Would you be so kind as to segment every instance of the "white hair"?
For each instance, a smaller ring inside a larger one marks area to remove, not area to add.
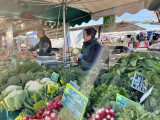
[[[41,33],[41,34],[45,35],[45,30],[41,29],[39,29],[38,28],[37,33]]]

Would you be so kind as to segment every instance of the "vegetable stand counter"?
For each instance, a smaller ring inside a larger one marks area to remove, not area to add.
[[[21,111],[17,111],[11,112],[5,110],[2,112],[0,112],[0,120],[15,120],[15,119],[19,114]]]

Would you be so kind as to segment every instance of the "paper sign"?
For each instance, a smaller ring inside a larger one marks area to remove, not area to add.
[[[150,95],[152,91],[154,86],[152,86],[140,99],[140,103],[141,103]]]
[[[117,104],[121,107],[125,107],[127,103],[130,103],[131,101],[131,100],[117,93],[116,100]]]
[[[147,91],[148,83],[148,78],[145,76],[141,74],[136,72],[134,76],[134,79],[133,79],[131,87],[143,93],[145,93]]]
[[[57,82],[59,77],[59,74],[58,74],[54,72],[53,72],[51,77],[51,81],[52,80],[55,82]]]
[[[82,120],[83,116],[84,113],[87,105],[88,99],[87,97],[86,97],[81,93],[69,84],[67,84],[61,101],[64,106],[70,110],[73,115],[74,115],[77,120]]]

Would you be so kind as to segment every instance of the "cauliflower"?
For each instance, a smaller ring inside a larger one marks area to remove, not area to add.
[[[29,81],[25,86],[25,88],[28,92],[31,96],[32,95],[36,92],[44,91],[45,89],[44,85],[39,83],[40,82],[34,81]]]
[[[2,95],[5,97],[14,90],[22,90],[22,87],[21,86],[11,85],[9,86],[3,91],[2,90]]]
[[[10,93],[9,93],[7,97],[5,97],[3,101],[5,105],[5,109],[6,107],[8,111],[13,111],[18,110],[22,108],[25,100],[27,97],[27,93],[23,90],[14,90]]]
[[[50,84],[54,84],[56,83],[52,81],[48,78],[44,78],[39,82],[42,84],[46,84],[46,85]]]

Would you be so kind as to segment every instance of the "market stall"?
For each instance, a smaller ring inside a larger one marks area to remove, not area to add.
[[[0,110],[2,111],[0,114],[0,119],[5,120],[9,119],[14,120],[73,120],[77,119],[80,120],[84,119],[91,120],[131,120],[129,119],[138,120],[159,120],[160,116],[160,101],[159,96],[160,88],[159,90],[160,66],[159,67],[160,60],[160,55],[147,52],[134,52],[130,54],[127,54],[119,59],[114,66],[113,66],[107,71],[99,68],[100,64],[98,62],[93,69],[89,71],[85,71],[75,65],[65,65],[60,63],[55,67],[45,64],[46,60],[53,60],[54,58],[46,57],[48,58],[37,57],[36,61],[32,60],[32,57],[28,51],[18,53],[14,56],[5,56],[0,63],[2,67],[0,74]],[[97,3],[86,1],[67,1],[65,2],[44,0],[38,1],[28,1],[24,0],[20,3],[8,0],[8,1],[17,5],[18,7],[14,9],[6,11],[2,11],[1,15],[9,14],[13,16],[17,9],[21,11],[31,9],[35,16],[40,19],[58,20],[58,22],[63,20],[64,26],[64,37],[65,37],[65,22],[69,22],[72,26],[77,23],[81,23],[90,19],[91,15],[90,13],[93,12],[93,17],[98,18],[107,15],[113,8],[114,14],[121,14],[127,8],[129,8],[125,11],[134,11],[142,8],[147,7],[151,4],[148,0],[141,1],[133,0],[129,0],[124,2],[120,1],[114,3],[111,1],[100,1]],[[7,29],[10,40],[14,31],[10,29]],[[81,51],[77,49],[72,51],[72,54],[76,54]],[[78,15],[72,16],[71,11]],[[45,17],[45,12],[49,9],[53,9],[48,11]],[[63,19],[62,17],[62,6],[63,8]],[[66,42],[66,38],[64,39],[64,46]],[[68,17],[65,20],[66,12]],[[28,15],[33,19],[35,17]],[[136,6],[132,8],[133,4]],[[52,13],[54,9],[56,12]],[[15,16],[20,14],[22,13],[18,13]],[[107,8],[105,4],[108,4]],[[82,11],[78,9],[84,9]],[[12,29],[12,26],[8,27]],[[65,50],[64,49],[66,55],[66,48]],[[142,6],[137,8],[137,6]],[[102,7],[95,7],[100,6]],[[66,56],[65,61],[66,63]]]

